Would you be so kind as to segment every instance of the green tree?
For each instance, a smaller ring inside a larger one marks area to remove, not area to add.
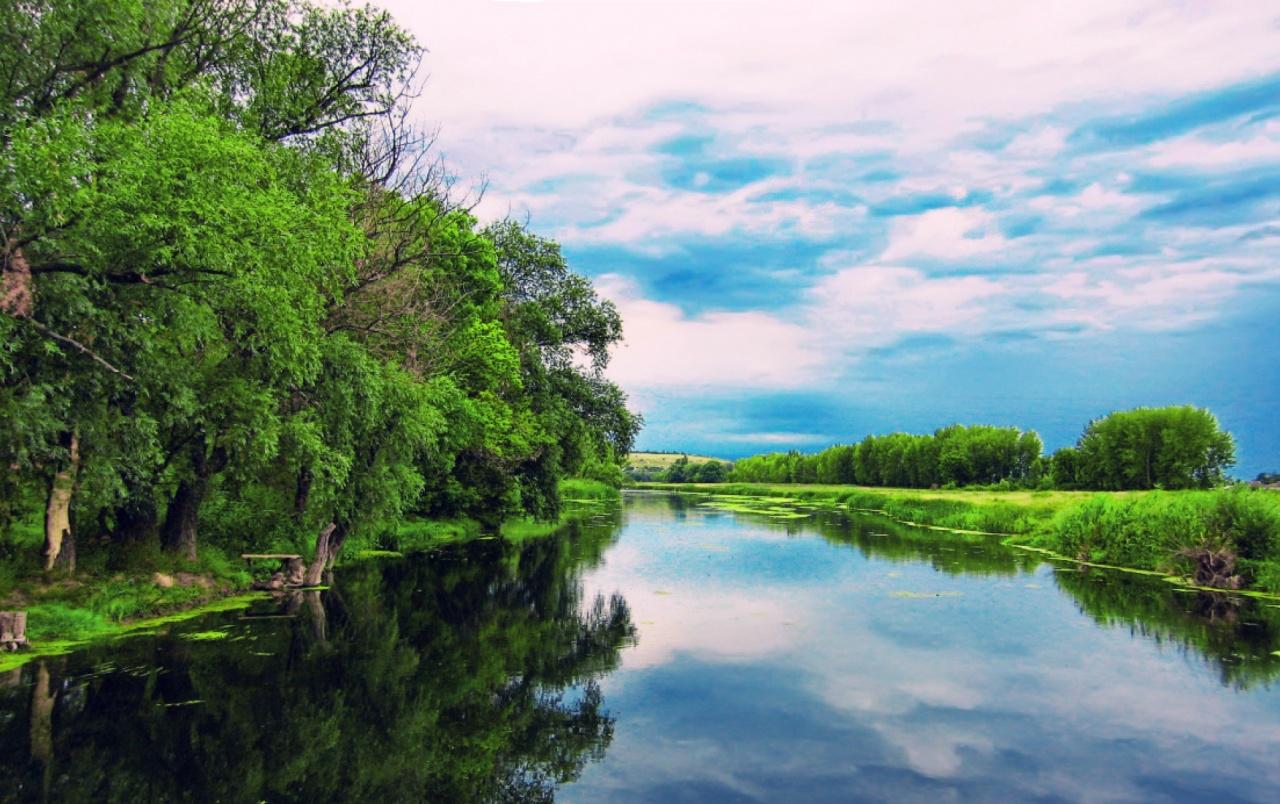
[[[1206,488],[1223,483],[1226,471],[1235,461],[1235,442],[1208,410],[1187,406],[1172,406],[1160,408],[1141,408],[1113,413],[1089,423],[1077,444],[1080,482],[1087,487],[1099,489]]]

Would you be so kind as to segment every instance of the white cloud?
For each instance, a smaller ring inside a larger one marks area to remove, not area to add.
[[[993,216],[982,209],[970,208],[944,207],[913,216],[901,218],[892,225],[890,243],[881,258],[890,262],[912,257],[933,257],[952,260],[965,260],[998,252],[1006,247],[1007,243],[996,227]]]
[[[640,248],[659,239],[668,242],[681,236],[723,237],[737,233],[758,234],[786,234],[797,239],[831,237],[842,226],[850,226],[864,215],[864,209],[843,207],[834,203],[811,203],[796,199],[760,198],[770,191],[792,189],[793,182],[780,179],[766,179],[727,193],[716,194],[649,187],[629,187],[619,193],[616,217],[603,224],[593,226],[569,225],[556,234],[561,240],[573,243],[618,243]]]
[[[632,389],[797,388],[840,375],[872,349],[891,345],[913,335],[940,335],[971,342],[995,333],[1018,331],[1061,337],[1065,331],[1087,333],[1126,328],[1148,331],[1171,331],[1209,320],[1253,283],[1280,281],[1280,267],[1265,258],[1148,263],[1110,257],[1080,263],[1079,271],[1002,275],[932,275],[915,268],[874,264],[847,266],[815,281],[799,302],[777,313],[717,311],[690,317],[674,305],[647,300],[633,281],[613,274],[597,282],[603,293],[617,303],[625,321],[627,344],[616,352],[609,372],[615,380]],[[805,437],[794,433],[751,433],[741,438],[752,443],[800,443]]]
[[[762,312],[713,312],[697,316],[686,315],[676,306],[646,299],[632,280],[615,275],[601,277],[596,284],[602,294],[616,303],[625,323],[625,343],[614,351],[609,374],[626,387],[792,388],[811,383],[820,376],[826,360],[807,328]]]
[[[603,276],[598,287],[619,304],[628,342],[616,352],[610,374],[630,390],[799,388],[837,376],[867,350],[922,333],[974,340],[1000,331],[1172,330],[1218,317],[1252,282],[1279,281],[1267,220],[1244,220],[1234,227],[1183,229],[1141,219],[1142,210],[1167,198],[1136,193],[1128,172],[1167,168],[1231,168],[1280,162],[1280,122],[1254,123],[1223,142],[1197,133],[1117,152],[1083,153],[1070,145],[1073,127],[1097,116],[1129,115],[1174,97],[1280,71],[1280,35],[1272,2],[1239,0],[1173,5],[1144,0],[1095,0],[1053,5],[998,0],[982,5],[929,0],[902,5],[823,0],[725,3],[575,2],[383,2],[428,45],[431,79],[418,107],[424,122],[443,125],[440,142],[452,167],[467,177],[488,176],[491,188],[477,214],[531,216],[534,228],[573,246],[611,245],[659,257],[677,252],[685,239],[730,243],[737,238],[814,243],[830,250],[791,264],[759,266],[794,286],[814,276],[800,300],[753,310],[690,311],[645,296],[635,277]],[[658,146],[680,136],[707,137],[708,158],[782,159],[775,174],[719,190],[714,167],[663,152]],[[895,217],[872,214],[920,195],[966,204]],[[1156,256],[1089,257],[1116,243],[1162,246]],[[1018,273],[974,275],[972,267],[1016,266]],[[672,186],[670,168],[679,167],[689,186]],[[576,265],[596,275],[604,266]]]
[[[1280,163],[1280,125],[1270,123],[1265,132],[1243,140],[1216,142],[1196,136],[1187,136],[1169,140],[1152,147],[1148,162],[1155,167],[1240,167],[1262,163]]]
[[[1275,45],[1274,4],[1257,0],[1236,0],[1156,7],[1147,0],[1091,0],[1048,7],[1008,0],[985,3],[982,8],[941,0],[903,4],[848,3],[843,1],[711,3],[585,2],[502,3],[383,1],[430,49],[431,82],[423,102],[432,117],[463,131],[506,123],[541,126],[582,126],[659,100],[712,98],[723,108],[786,110],[795,122],[851,122],[879,116],[916,124],[919,137],[937,135],[939,124],[1047,110],[1077,100],[1189,91],[1280,67]]]
[[[833,342],[855,350],[890,344],[907,335],[922,333],[976,334],[998,323],[993,309],[1010,291],[998,281],[977,276],[931,277],[916,269],[868,264],[845,269],[819,281],[810,291],[811,306],[807,314],[811,324]]]

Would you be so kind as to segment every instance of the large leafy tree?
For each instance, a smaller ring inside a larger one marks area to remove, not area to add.
[[[554,245],[515,229],[480,230],[427,152],[430,142],[404,124],[420,47],[382,10],[288,0],[43,0],[0,11],[1,233],[0,347],[0,459],[11,469],[0,486],[0,517],[24,513],[37,498],[46,511],[46,566],[72,562],[77,528],[118,544],[154,539],[174,553],[195,559],[206,500],[224,515],[238,499],[279,524],[271,531],[318,534],[316,567],[330,563],[349,533],[383,528],[412,508],[498,517],[515,511],[553,515],[559,476],[626,452],[638,423],[601,372],[621,328],[615,311],[566,267]]]
[[[484,233],[493,241],[502,278],[503,321],[512,343],[519,350],[523,412],[530,421],[529,444],[533,450],[519,462],[516,475],[525,509],[535,515],[552,516],[560,504],[554,489],[556,478],[577,472],[594,459],[615,463],[625,459],[642,424],[641,418],[627,409],[625,393],[604,377],[610,350],[622,337],[622,321],[613,303],[599,297],[588,279],[571,271],[556,242],[538,236],[516,223],[509,221],[489,226]]]
[[[1222,483],[1227,469],[1235,462],[1235,442],[1209,411],[1191,406],[1157,407],[1115,412],[1089,423],[1077,444],[1077,476],[1086,487],[1099,489],[1206,488]]]

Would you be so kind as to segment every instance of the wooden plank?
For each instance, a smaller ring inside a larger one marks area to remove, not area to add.
[[[241,558],[246,560],[263,559],[277,559],[281,560],[288,559],[301,559],[302,556],[298,554],[241,554]]]

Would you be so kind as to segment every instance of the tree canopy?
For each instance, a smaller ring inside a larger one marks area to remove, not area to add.
[[[412,512],[472,516],[494,522],[513,514],[556,515],[556,480],[591,467],[618,466],[641,423],[602,372],[622,329],[616,310],[568,267],[555,244],[510,221],[482,228],[429,152],[430,139],[406,124],[421,47],[388,14],[375,8],[282,0],[39,0],[0,11],[0,110],[5,148],[0,163],[0,232],[3,236],[0,319],[0,461],[9,469],[0,488],[0,524],[46,510],[46,566],[74,565],[76,544],[154,544],[195,559],[202,528],[230,546],[293,544],[332,524],[337,550],[351,533],[372,534]]]

